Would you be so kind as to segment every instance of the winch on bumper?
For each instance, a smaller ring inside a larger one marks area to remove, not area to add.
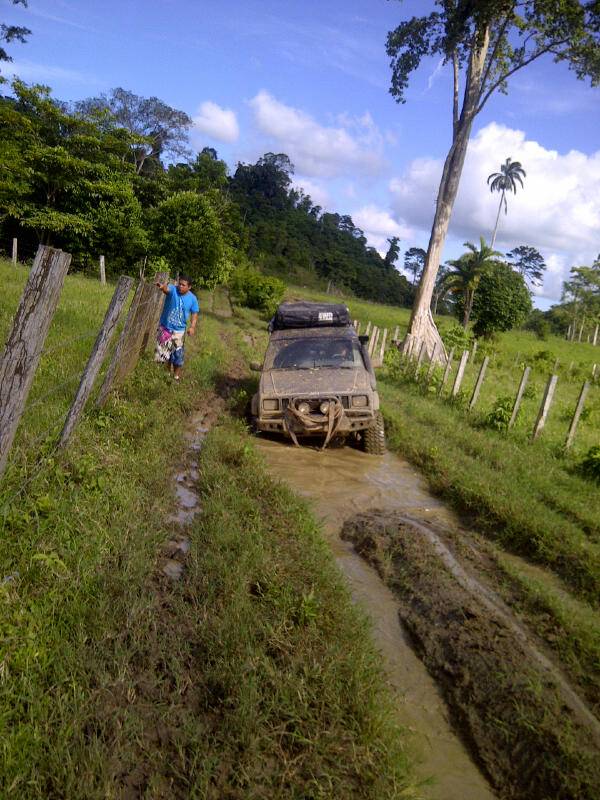
[[[262,398],[262,408],[252,408],[255,427],[259,430],[267,432],[278,432],[296,436],[326,435],[333,424],[336,433],[345,434],[361,431],[373,425],[376,408],[369,406],[369,397],[365,395],[334,396],[275,398]],[[255,397],[256,405],[259,398]]]

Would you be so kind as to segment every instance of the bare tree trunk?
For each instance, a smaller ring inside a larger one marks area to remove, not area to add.
[[[446,352],[431,313],[431,301],[452,210],[456,197],[466,154],[471,127],[476,114],[479,100],[483,70],[489,43],[489,30],[485,30],[480,48],[474,44],[471,52],[462,111],[454,129],[453,141],[445,162],[437,198],[435,214],[430,237],[425,265],[415,300],[407,334],[402,347],[404,352],[410,353],[425,340],[428,358],[432,356],[435,348],[436,359],[446,362]]]
[[[492,236],[490,247],[492,249],[494,248],[497,232],[502,205],[503,200],[505,192],[504,193],[504,189],[501,194],[498,211]]]

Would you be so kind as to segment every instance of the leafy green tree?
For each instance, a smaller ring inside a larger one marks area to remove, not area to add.
[[[472,243],[466,242],[464,246],[468,248],[468,252],[462,255],[459,259],[447,262],[451,268],[444,280],[443,289],[459,296],[461,302],[457,304],[458,311],[462,311],[462,325],[466,329],[468,325],[474,305],[476,291],[485,272],[495,265],[497,256],[501,256],[499,252],[492,250],[481,236],[479,249]]]
[[[422,248],[412,247],[406,251],[404,258],[404,269],[413,275],[412,284],[416,285],[417,281],[421,276],[424,266],[426,258],[426,252]]]
[[[508,260],[512,267],[518,271],[526,281],[528,281],[533,285],[542,285],[546,264],[543,257],[536,248],[526,245],[520,245],[506,254]]]
[[[504,205],[505,213],[507,215],[507,207],[506,192],[510,191],[516,194],[518,182],[523,188],[523,177],[527,176],[520,162],[514,161],[509,157],[501,166],[500,171],[489,175],[487,181],[491,192],[500,191],[500,200],[490,246],[494,247],[502,205]]]
[[[172,108],[156,97],[144,98],[118,86],[108,94],[78,102],[75,107],[81,115],[95,121],[103,119],[109,124],[113,123],[131,133],[130,154],[138,174],[144,170],[149,173],[159,167],[161,157],[186,156],[189,152],[187,136],[191,121],[190,117],[184,112]]]
[[[504,262],[497,261],[489,264],[482,273],[472,307],[472,315],[475,320],[473,330],[476,336],[481,336],[488,338],[499,332],[507,331],[522,324],[532,309],[531,297],[523,277]]]
[[[227,280],[232,265],[228,259],[221,225],[217,214],[208,196],[189,191],[176,193],[148,212],[148,222],[152,235],[152,242],[157,254],[165,257],[176,270],[188,273],[196,285],[211,288]]]
[[[590,77],[593,86],[600,82],[600,5],[594,0],[476,0],[436,0],[434,11],[404,21],[387,36],[387,52],[391,59],[391,93],[399,103],[405,102],[409,78],[424,58],[436,56],[451,64],[453,71],[452,142],[444,163],[425,266],[413,308],[406,345],[411,347],[424,339],[429,352],[442,344],[430,311],[430,304],[452,211],[459,185],[471,129],[475,119],[496,90],[506,91],[509,78],[541,57],[551,56],[555,62],[566,62],[579,78]],[[461,77],[463,90],[460,103]]]
[[[388,250],[385,256],[384,261],[386,267],[393,268],[397,261],[400,251],[400,240],[398,236],[394,236],[387,239],[388,245]]]
[[[192,162],[169,165],[167,172],[168,180],[172,191],[193,191],[204,192],[212,189],[223,190],[228,186],[228,171],[226,163],[218,158],[217,152],[212,148],[205,147]]]
[[[590,267],[586,266],[574,267],[570,271],[571,279],[563,283],[563,291],[562,298],[571,314],[571,340],[575,340],[577,333],[581,336],[581,332],[587,321],[596,324],[600,322],[600,258]]]
[[[109,264],[116,265],[141,254],[147,248],[141,217],[141,206],[133,191],[134,168],[123,160],[130,146],[126,131],[103,130],[92,122],[69,113],[67,108],[53,99],[47,87],[26,85],[17,79],[12,85],[15,98],[0,98],[0,153],[10,157],[1,170],[7,177],[8,189],[0,187],[0,217],[4,227],[17,225],[21,233],[32,235],[40,242],[66,248],[83,265],[100,253],[107,255]]]
[[[26,43],[26,38],[31,34],[31,30],[23,26],[7,25],[3,23],[0,26],[0,61],[12,61],[12,57],[8,53],[2,43],[10,44],[13,41],[18,41],[22,43]],[[14,6],[18,4],[28,7],[28,0],[10,0]],[[0,83],[5,82],[4,78],[0,77]]]

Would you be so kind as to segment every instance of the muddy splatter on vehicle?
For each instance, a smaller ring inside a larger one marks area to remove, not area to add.
[[[381,456],[385,451],[384,422],[380,411],[374,371],[366,346],[369,337],[358,336],[351,323],[349,310],[345,305],[306,302],[280,304],[270,324],[271,335],[261,372],[259,387],[251,402],[251,418],[256,430],[287,435],[297,444],[302,437],[322,437],[324,448],[334,439],[353,438],[368,453]]]

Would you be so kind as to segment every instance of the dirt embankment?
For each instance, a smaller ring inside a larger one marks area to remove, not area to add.
[[[526,632],[494,594],[457,564],[435,535],[394,511],[362,513],[345,523],[341,537],[353,543],[357,552],[374,565],[400,601],[400,616],[424,662],[442,689],[457,727],[502,798],[591,800],[600,797],[600,725],[560,673],[546,658],[534,636]]]

